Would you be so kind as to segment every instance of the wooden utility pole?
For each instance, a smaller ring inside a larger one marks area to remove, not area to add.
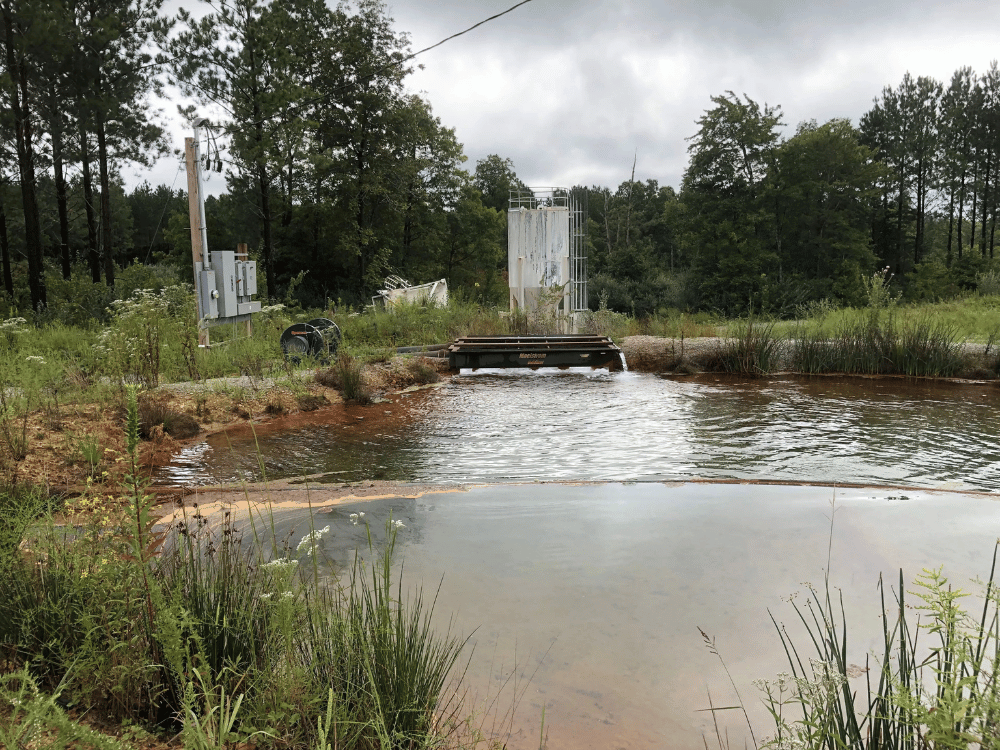
[[[203,216],[200,192],[200,180],[198,158],[195,138],[185,138],[185,150],[189,205],[189,217],[196,303],[196,317],[200,316],[202,307],[201,298],[200,280],[197,265],[203,263],[203,251],[202,232]],[[208,347],[210,342],[208,328],[198,319],[198,345]]]

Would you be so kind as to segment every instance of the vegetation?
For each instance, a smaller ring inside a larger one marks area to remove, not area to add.
[[[165,531],[154,526],[138,465],[139,411],[136,389],[129,389],[126,435],[128,472],[122,484],[123,510],[105,512],[71,534],[52,523],[53,508],[31,493],[3,495],[11,525],[0,546],[0,697],[18,702],[2,724],[6,747],[28,747],[36,735],[57,732],[65,745],[76,740],[106,748],[116,744],[66,718],[65,707],[174,736],[179,730],[185,747],[222,748],[253,740],[256,745],[291,747],[396,748],[441,747],[456,743],[463,718],[452,681],[464,640],[431,628],[432,607],[419,591],[406,595],[392,568],[392,555],[402,523],[387,522],[382,552],[377,552],[369,529],[369,563],[359,558],[343,580],[331,583],[319,573],[320,539],[330,528],[311,528],[300,541],[244,537],[227,518],[221,525],[189,507],[182,521]]]
[[[261,298],[323,309],[337,300],[360,307],[391,273],[418,282],[445,277],[451,288],[488,307],[503,302],[508,190],[527,190],[510,159],[492,153],[466,170],[462,145],[424,97],[407,92],[411,50],[405,30],[396,29],[382,0],[333,5],[317,0],[240,0],[167,15],[161,0],[97,0],[84,8],[58,0],[6,0],[0,7],[3,54],[0,117],[11,146],[0,150],[0,269],[9,317],[60,308],[53,298],[80,276],[116,289],[96,306],[101,316],[113,299],[127,300],[133,289],[117,289],[132,266],[151,263],[191,281],[189,221],[185,195],[172,187],[143,185],[126,194],[119,177],[124,164],[148,162],[168,149],[150,94],[174,83],[204,110],[226,113],[220,121],[203,127],[205,167],[225,174],[227,193],[207,200],[208,247],[227,250],[245,242],[260,263]],[[995,63],[980,75],[963,66],[946,82],[910,75],[874,94],[874,106],[855,124],[841,118],[803,122],[785,139],[781,108],[727,92],[712,97],[689,140],[690,160],[680,186],[661,186],[656,179],[570,188],[587,213],[590,305],[642,318],[678,311],[792,317],[801,305],[831,299],[838,307],[868,304],[866,282],[881,268],[891,297],[913,302],[947,300],[967,291],[995,294],[998,270],[994,262],[1000,191],[996,190],[1000,72]]]
[[[886,596],[886,584],[879,578],[883,646],[863,668],[849,662],[849,629],[842,594],[834,595],[828,567],[822,591],[811,587],[804,605],[791,600],[795,618],[802,626],[804,639],[796,643],[786,626],[770,615],[788,659],[789,670],[771,680],[761,679],[754,682],[774,723],[774,733],[759,743],[747,719],[754,748],[829,750],[845,748],[900,750],[920,747],[932,750],[997,747],[1000,742],[1000,601],[996,581],[998,545],[975,612],[963,607],[970,594],[952,585],[940,569],[923,570],[908,592],[902,570],[890,600]],[[856,690],[848,680],[865,675],[864,692]],[[701,632],[712,653],[722,659],[713,640]],[[741,697],[739,707],[709,708],[714,711],[739,709],[747,716]],[[930,644],[920,639],[925,632]]]

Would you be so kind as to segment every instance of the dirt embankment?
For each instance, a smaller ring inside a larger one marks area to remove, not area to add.
[[[168,463],[179,450],[223,430],[246,430],[271,423],[278,427],[299,420],[331,421],[343,417],[354,406],[344,403],[339,392],[316,373],[304,372],[293,378],[227,378],[204,381],[167,384],[139,395],[140,419],[144,438],[140,445],[140,461],[147,469]],[[101,403],[55,404],[30,414],[23,424],[7,423],[9,435],[0,435],[0,471],[7,482],[39,484],[55,495],[87,496],[103,504],[118,502],[120,482],[127,468],[124,436],[125,408],[120,399]],[[385,394],[411,388],[429,379],[426,370],[434,370],[440,378],[447,369],[447,359],[418,358],[424,369],[420,371],[412,366],[415,358],[398,358],[367,368],[365,375],[366,385],[377,401]],[[23,434],[26,453],[15,461],[11,444]],[[403,405],[392,411],[405,411]]]

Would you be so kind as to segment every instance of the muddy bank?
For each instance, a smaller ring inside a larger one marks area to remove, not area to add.
[[[143,436],[139,452],[140,464],[149,472],[172,461],[179,452],[215,435],[248,436],[307,425],[405,419],[412,405],[394,395],[435,387],[418,383],[411,363],[419,361],[446,379],[447,360],[398,357],[370,366],[364,374],[374,402],[364,406],[344,401],[337,389],[323,383],[319,370],[296,372],[281,378],[248,376],[166,384],[138,396]],[[55,404],[29,414],[22,425],[27,447],[25,457],[12,461],[0,449],[0,473],[9,484],[29,483],[40,485],[53,495],[102,497],[101,503],[115,505],[125,466],[125,407],[120,395],[109,394],[94,402]],[[163,500],[179,497],[178,488],[161,488]]]
[[[403,483],[387,481],[369,481],[337,486],[317,482],[306,477],[293,480],[278,480],[273,482],[185,489],[177,488],[159,488],[163,497],[172,496],[172,501],[161,503],[159,513],[162,523],[168,524],[178,521],[195,512],[209,519],[219,522],[226,514],[242,518],[257,517],[276,512],[299,510],[309,510],[317,512],[345,504],[391,498],[415,499],[433,494],[466,492],[470,487],[461,485],[444,486],[421,483]]]

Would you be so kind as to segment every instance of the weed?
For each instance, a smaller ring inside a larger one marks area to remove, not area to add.
[[[728,338],[720,345],[715,357],[714,368],[726,372],[755,376],[766,375],[775,369],[783,348],[783,342],[774,335],[774,324],[769,322],[762,323],[751,318],[737,326],[732,336]]]
[[[924,570],[915,580],[916,591],[907,592],[902,569],[892,603],[887,606],[884,581],[879,577],[883,632],[881,654],[873,654],[876,663],[863,668],[848,662],[849,629],[842,593],[834,597],[830,580],[833,514],[823,590],[808,586],[809,594],[803,606],[791,599],[793,610],[806,631],[805,643],[796,644],[786,628],[769,612],[788,660],[789,672],[780,674],[773,680],[755,680],[774,723],[775,734],[758,747],[780,749],[801,748],[831,750],[854,748],[861,750],[933,750],[998,747],[1000,707],[1000,597],[995,580],[1000,542],[995,546],[988,580],[985,584],[980,612],[974,616],[960,606],[968,594],[952,586],[940,569]],[[849,686],[849,678],[867,675],[866,696]],[[918,642],[921,631],[936,637],[938,642],[927,647]],[[743,709],[742,697],[739,706],[707,709],[713,711]],[[910,611],[916,611],[924,621],[910,622]],[[701,632],[712,653],[718,655],[713,642]],[[744,709],[744,716],[754,741],[752,727]],[[907,594],[923,602],[914,606]]]
[[[280,397],[271,397],[268,401],[264,408],[265,413],[271,416],[281,416],[288,413],[288,408]]]
[[[315,376],[315,382],[328,387],[332,387],[340,391],[343,398],[362,404],[370,403],[373,396],[367,382],[364,366],[350,354],[342,351],[332,367],[324,371],[318,371]]]
[[[77,440],[77,451],[89,469],[89,473],[90,477],[94,477],[96,473],[104,454],[99,438],[94,435],[84,435]]]
[[[58,689],[53,695],[44,695],[28,669],[23,668],[17,671],[0,676],[0,700],[10,707],[9,713],[0,724],[0,747],[9,748],[52,747],[85,747],[97,750],[122,750],[122,743],[100,734],[68,718],[58,703]]]
[[[8,394],[8,389],[0,382],[0,436],[8,449],[11,460],[16,463],[24,460],[28,453],[29,448],[28,431],[28,419],[31,411],[29,398],[26,394],[23,403],[19,407],[13,394]]]
[[[157,387],[160,377],[163,340],[181,338],[179,329],[185,308],[189,309],[189,292],[181,287],[168,287],[156,293],[145,289],[136,290],[132,297],[112,303],[112,325],[101,333],[98,348],[109,376],[117,382],[141,384],[147,387]]]
[[[876,310],[888,308],[897,304],[901,295],[892,293],[890,285],[893,276],[888,266],[869,275],[862,275],[861,280],[869,308]]]
[[[414,383],[421,384],[429,384],[439,382],[441,378],[440,374],[429,364],[421,359],[415,358],[410,360],[407,366],[408,371]]]
[[[983,296],[1000,296],[1000,272],[994,269],[989,269],[976,274],[976,288],[978,293]]]

